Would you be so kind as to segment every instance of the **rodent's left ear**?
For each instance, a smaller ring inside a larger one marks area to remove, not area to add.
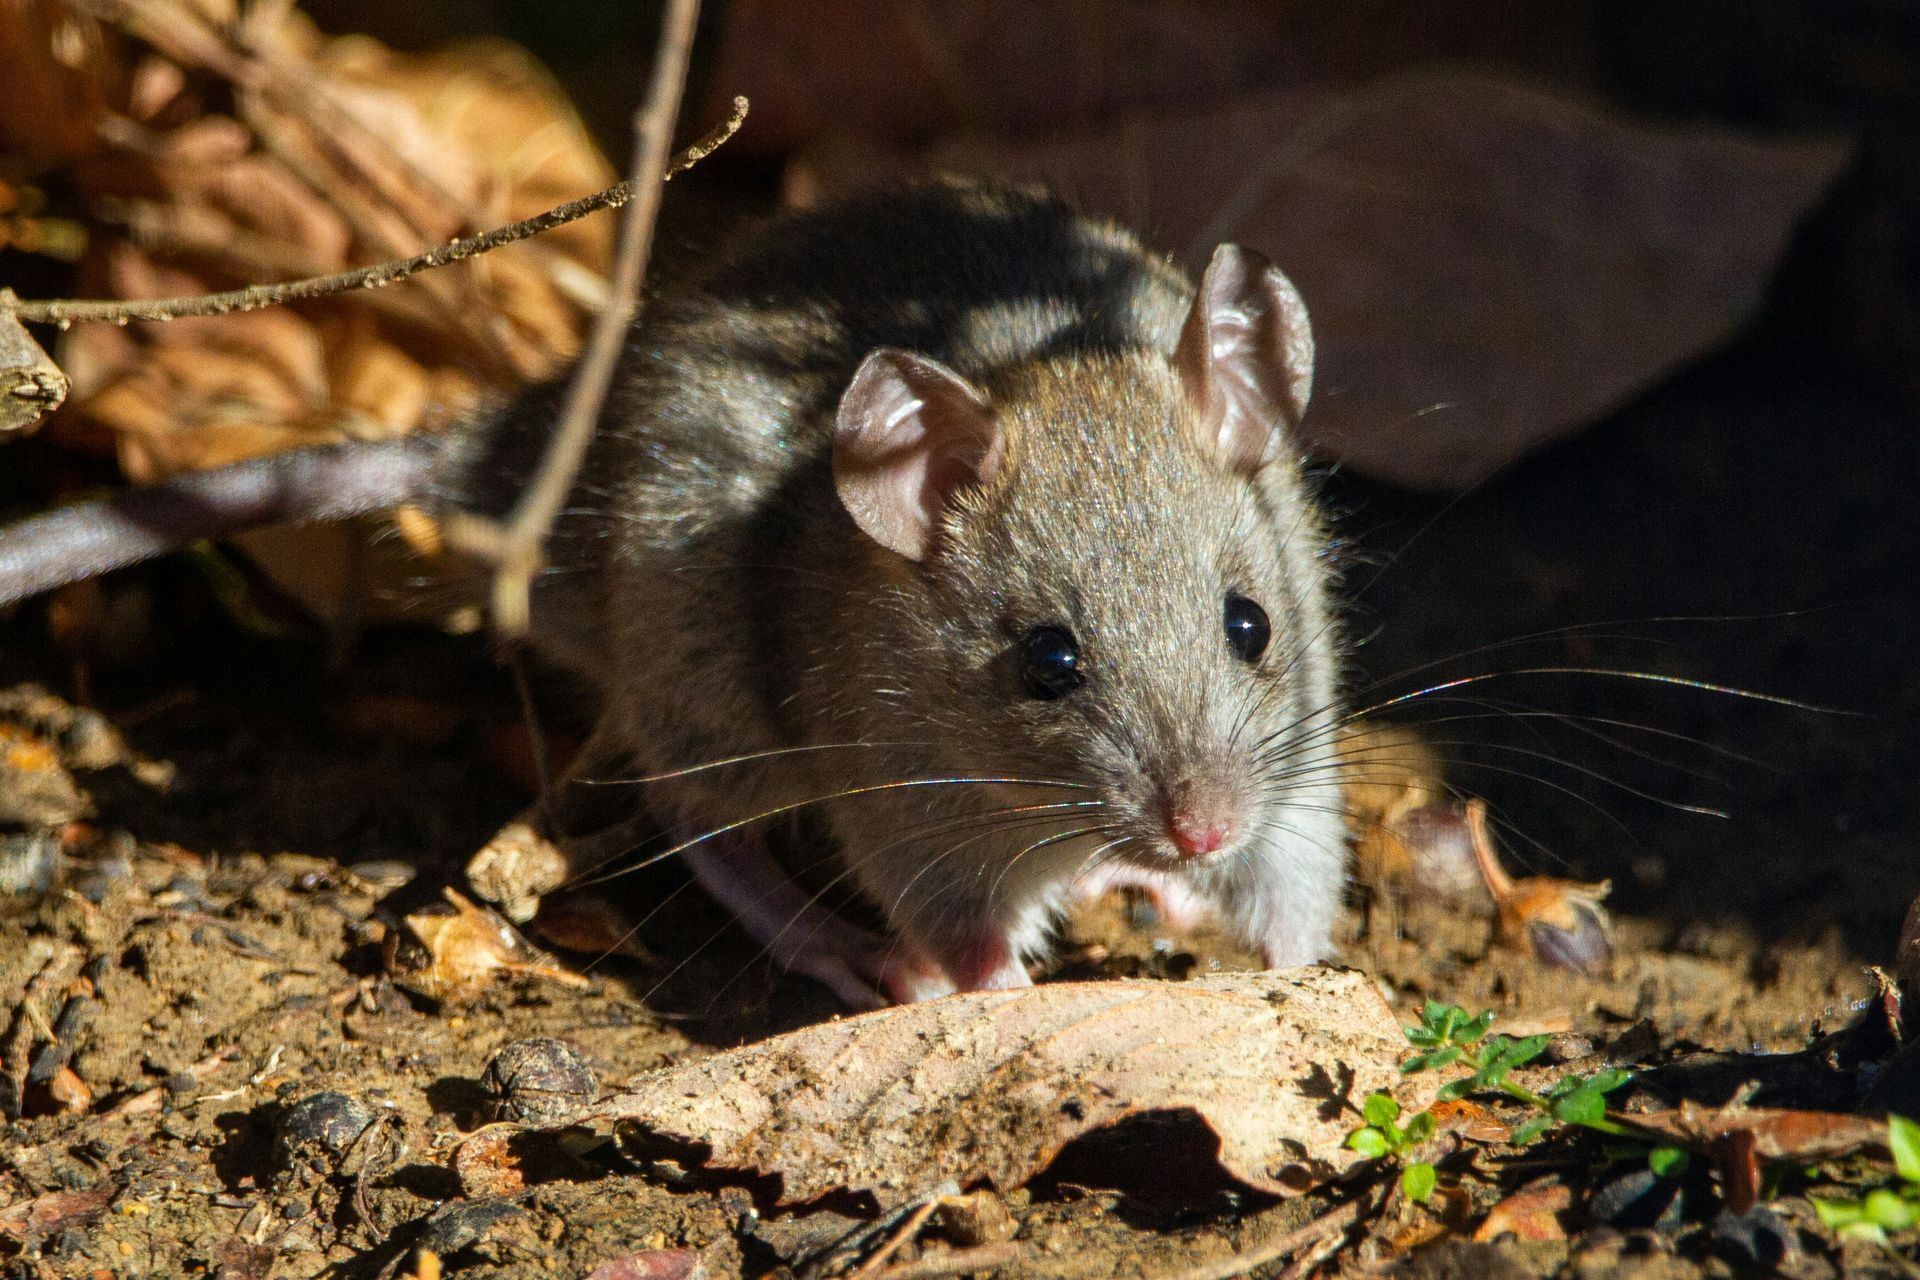
[[[1283,433],[1298,427],[1311,393],[1314,346],[1305,305],[1293,283],[1259,253],[1234,244],[1217,248],[1204,274],[1172,359],[1193,406],[1202,444],[1230,467],[1250,473],[1279,455]]]
[[[867,355],[841,398],[837,418],[832,468],[840,501],[859,527],[876,541],[913,561],[924,560],[955,490],[987,481],[998,471],[1003,452],[1002,429],[986,397],[966,379],[932,358],[884,347]]]

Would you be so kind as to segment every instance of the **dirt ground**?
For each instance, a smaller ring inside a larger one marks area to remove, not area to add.
[[[712,1275],[843,1275],[855,1265],[834,1244],[876,1238],[853,1204],[776,1214],[751,1187],[644,1175],[603,1151],[552,1153],[552,1175],[505,1199],[476,1195],[450,1163],[461,1138],[491,1119],[481,1075],[495,1049],[532,1036],[567,1040],[604,1081],[832,1016],[830,996],[773,970],[673,866],[613,881],[602,892],[623,910],[672,900],[620,954],[564,950],[550,930],[545,942],[584,986],[543,972],[501,977],[464,1000],[437,1000],[406,981],[387,945],[459,879],[464,858],[531,797],[530,735],[511,676],[480,640],[380,630],[342,644],[265,601],[240,624],[203,565],[177,560],[120,577],[105,588],[83,647],[40,605],[0,618],[0,1053],[16,1093],[0,1095],[0,1205],[43,1204],[45,1220],[0,1218],[0,1269],[24,1276],[388,1277],[415,1269],[423,1246],[464,1278],[579,1276],[643,1250],[696,1250]],[[1613,883],[1617,960],[1605,978],[1571,977],[1490,945],[1487,919],[1415,897],[1391,923],[1350,921],[1344,961],[1369,970],[1409,1020],[1428,997],[1498,1013],[1502,1029],[1551,1032],[1568,1063],[1645,1066],[1640,1102],[1725,1101],[1753,1080],[1761,1103],[1840,1110],[1920,1099],[1916,1066],[1862,1073],[1891,1051],[1866,1032],[1819,1038],[1876,1016],[1867,964],[1889,964],[1901,916],[1920,889],[1920,686],[1911,652],[1920,621],[1920,439],[1910,410],[1763,322],[1753,336],[1625,407],[1612,419],[1457,499],[1404,493],[1335,473],[1324,480],[1343,541],[1356,706],[1481,672],[1488,680],[1382,709],[1433,743],[1457,788],[1487,798],[1516,869]],[[1754,1224],[1722,1213],[1708,1170],[1651,1191],[1591,1141],[1473,1156],[1462,1196],[1430,1210],[1399,1203],[1284,1265],[1439,1276],[1905,1273],[1895,1256],[1825,1235],[1791,1183]],[[1130,1125],[1072,1147],[1039,1182],[1009,1193],[1021,1277],[1192,1276],[1367,1189],[1342,1188],[1279,1204],[1246,1191],[1211,1164],[1205,1130],[1177,1118]],[[1077,919],[1056,976],[1181,976],[1246,959],[1161,929],[1147,904],[1115,898]],[[1504,1194],[1566,1188],[1559,1238],[1471,1240],[1473,1217]],[[535,673],[541,732],[563,742],[583,713],[572,691]],[[349,1096],[351,1141],[313,1137],[300,1102],[326,1090]],[[0,479],[0,506],[31,505],[51,460],[30,454]],[[697,244],[702,205],[691,196],[666,241]],[[63,1072],[24,1078],[49,1043],[70,1048]],[[1687,681],[1761,692],[1803,705],[1759,701]]]

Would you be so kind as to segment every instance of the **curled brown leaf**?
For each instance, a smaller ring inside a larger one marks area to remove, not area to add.
[[[840,1190],[867,1191],[884,1209],[926,1198],[944,1183],[1017,1187],[1075,1137],[1139,1112],[1195,1111],[1219,1137],[1218,1161],[1234,1176],[1263,1191],[1290,1195],[1334,1176],[1360,1158],[1344,1146],[1360,1098],[1375,1090],[1396,1091],[1413,1110],[1425,1103],[1423,1077],[1404,1078],[1396,1068],[1406,1042],[1372,981],[1355,971],[1314,968],[1211,976],[1184,983],[1132,982],[1063,983],[1019,991],[972,993],[827,1023],[642,1075],[617,1094],[571,1120],[611,1123],[630,1153],[780,1177],[782,1202],[803,1202]]]

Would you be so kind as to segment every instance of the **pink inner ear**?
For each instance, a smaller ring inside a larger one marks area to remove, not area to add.
[[[963,378],[934,360],[901,351],[882,348],[866,357],[843,396],[838,413],[833,463],[837,490],[846,510],[864,532],[887,548],[915,561],[926,558],[948,505],[959,488],[988,480],[999,466],[1002,434],[987,398]]]
[[[1173,359],[1194,406],[1201,443],[1229,467],[1250,472],[1278,455],[1283,433],[1299,424],[1311,390],[1313,344],[1304,303],[1290,281],[1256,252],[1226,244],[1217,249],[1203,277]]]

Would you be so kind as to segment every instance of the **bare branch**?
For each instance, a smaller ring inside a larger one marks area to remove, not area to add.
[[[628,186],[635,200],[622,226],[609,303],[596,319],[568,391],[555,434],[538,470],[503,526],[472,516],[448,520],[449,542],[496,563],[492,611],[497,632],[508,639],[524,635],[530,623],[530,582],[543,563],[546,538],[584,459],[637,308],[665,178],[670,172],[669,150],[686,79],[687,67],[699,9],[699,0],[669,0],[647,99],[634,117],[636,139]]]
[[[659,183],[692,166],[732,137],[747,117],[748,99],[736,96],[730,117],[676,155],[661,177],[635,177],[593,195],[563,204],[526,220],[475,235],[456,239],[419,255],[342,272],[212,294],[149,300],[0,300],[0,310],[10,310],[18,320],[65,325],[90,322],[124,324],[133,321],[165,321],[180,317],[228,314],[391,285],[420,272],[457,262],[570,223],[602,209],[620,207],[658,189]]]

